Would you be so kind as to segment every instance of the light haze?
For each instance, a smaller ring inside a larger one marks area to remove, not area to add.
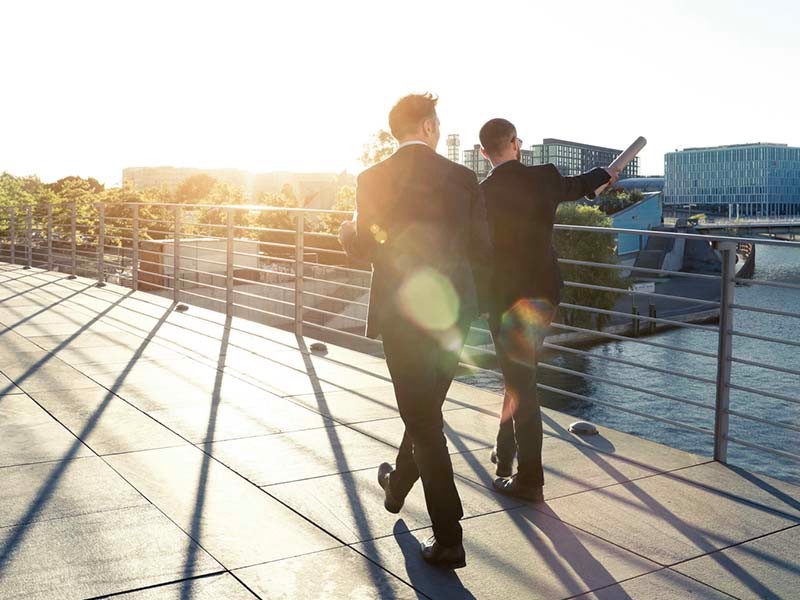
[[[28,1],[1,5],[0,170],[19,175],[37,174],[46,182],[68,175],[93,176],[112,186],[119,183],[123,166],[231,167],[257,171],[358,171],[361,145],[382,126],[392,102],[409,91],[433,91],[439,95],[442,133],[460,133],[463,148],[477,142],[477,130],[486,119],[499,115],[514,121],[527,147],[548,136],[622,149],[639,134],[650,140],[640,159],[642,174],[662,174],[664,152],[682,147],[763,141],[800,145],[796,104],[800,6],[793,2],[732,0],[501,2],[324,2]]]

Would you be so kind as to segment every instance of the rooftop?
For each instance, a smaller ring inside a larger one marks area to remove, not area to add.
[[[124,598],[530,598],[771,598],[795,596],[800,566],[800,488],[602,427],[598,436],[578,437],[568,433],[569,416],[545,409],[545,505],[525,505],[494,494],[488,456],[497,427],[499,396],[455,382],[445,405],[446,432],[463,505],[467,568],[446,573],[422,564],[417,541],[431,535],[420,484],[414,488],[399,516],[384,512],[375,474],[378,463],[393,459],[402,430],[385,364],[379,356],[329,344],[325,355],[309,351],[312,339],[194,307],[178,313],[169,300],[115,286],[95,287],[96,281],[0,263],[0,378],[0,590],[14,598],[86,598],[133,591]]]

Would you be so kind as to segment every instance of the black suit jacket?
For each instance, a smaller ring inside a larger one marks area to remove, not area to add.
[[[489,308],[485,302],[490,249],[484,201],[476,176],[472,171],[448,160],[426,146],[417,144],[401,148],[390,157],[361,173],[357,181],[356,201],[357,209],[355,236],[341,240],[349,257],[371,261],[373,270],[368,316],[367,336],[375,338],[380,334],[388,322],[418,321],[422,325],[440,327],[449,317],[436,314],[443,301],[459,319],[472,317]]]
[[[576,177],[563,177],[554,165],[526,166],[518,161],[509,161],[496,167],[480,185],[484,192],[492,243],[494,247],[490,302],[493,315],[500,315],[521,298],[534,298],[548,300],[554,307],[560,300],[560,290],[562,283],[552,239],[555,214],[559,203],[577,200],[611,179],[605,169],[597,168]]]

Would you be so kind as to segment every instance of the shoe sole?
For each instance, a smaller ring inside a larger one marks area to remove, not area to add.
[[[384,503],[384,509],[393,514],[399,514],[402,508],[403,504],[401,503],[399,507],[393,507],[386,503],[388,502],[385,498]],[[378,484],[385,492],[385,488],[382,481],[380,470],[377,477]]]

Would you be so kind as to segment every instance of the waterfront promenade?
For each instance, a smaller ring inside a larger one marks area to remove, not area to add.
[[[454,382],[445,407],[446,429],[463,504],[467,568],[445,573],[422,563],[417,543],[431,534],[419,484],[398,516],[385,512],[375,474],[378,463],[392,459],[402,431],[384,361],[376,354],[330,345],[326,354],[311,351],[309,338],[194,307],[179,313],[169,300],[111,285],[99,289],[92,280],[0,263],[0,598],[90,598],[113,594],[133,600],[200,598],[632,598],[797,598],[800,569],[800,488],[602,427],[598,436],[580,438],[568,433],[569,416],[545,410],[546,504],[526,505],[494,494],[488,455],[496,429],[499,396]]]

